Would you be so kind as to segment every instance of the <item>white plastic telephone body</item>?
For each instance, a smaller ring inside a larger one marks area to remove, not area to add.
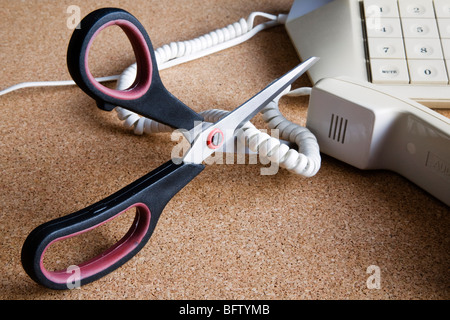
[[[388,169],[400,174],[450,206],[450,119],[410,99],[397,97],[395,93],[380,90],[377,86],[343,77],[341,78],[325,78],[316,83],[312,91],[308,110],[307,127],[317,136],[321,152],[361,169]]]

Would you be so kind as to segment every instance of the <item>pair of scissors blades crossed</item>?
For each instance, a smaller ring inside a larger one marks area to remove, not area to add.
[[[201,163],[214,152],[235,138],[235,131],[252,118],[265,106],[313,65],[317,62],[318,58],[310,58],[270,84],[264,89],[239,107],[215,123],[205,123],[202,117],[184,104],[165,89],[159,76],[153,48],[148,35],[144,28],[136,18],[124,10],[113,8],[104,8],[92,12],[82,20],[80,29],[76,29],[69,43],[67,59],[70,74],[79,87],[96,101],[99,108],[109,111],[119,106],[168,125],[174,128],[185,130],[185,135],[191,146],[181,160],[176,163],[171,160],[127,186],[106,198],[81,210],[38,226],[29,234],[22,248],[22,265],[30,277],[40,284],[53,289],[67,289],[69,281],[73,281],[73,274],[67,270],[48,271],[43,262],[45,252],[53,243],[76,236],[100,226],[132,208],[136,208],[136,215],[128,232],[115,244],[97,256],[78,265],[80,286],[100,278],[121,266],[139,252],[149,240],[160,216],[168,201],[202,171],[206,167]],[[91,74],[88,61],[89,51],[94,40],[101,31],[112,25],[120,26],[131,42],[137,62],[137,74],[135,82],[129,89],[122,91],[107,88],[97,82]]]

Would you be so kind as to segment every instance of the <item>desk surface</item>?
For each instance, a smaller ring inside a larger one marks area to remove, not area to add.
[[[21,246],[31,230],[44,222],[80,209],[103,198],[138,178],[169,159],[173,143],[169,134],[136,136],[122,126],[114,112],[108,113],[96,108],[94,102],[76,87],[24,89],[1,97],[0,129],[1,133],[0,254],[1,282],[0,299],[351,299],[450,299],[449,208],[397,174],[385,171],[361,171],[324,155],[321,171],[312,179],[303,179],[284,170],[269,176],[260,175],[261,165],[211,165],[168,204],[149,243],[135,258],[113,273],[79,290],[57,292],[38,287],[23,271],[20,261]],[[276,13],[289,11],[291,1],[146,1],[142,0],[124,1],[65,1],[36,0],[32,1],[7,1],[2,4],[0,26],[2,72],[0,76],[0,88],[27,81],[70,79],[65,62],[66,50],[72,31],[66,27],[68,5],[79,5],[83,16],[98,7],[119,6],[137,16],[149,32],[155,48],[169,42],[190,39],[248,16],[253,11]],[[240,46],[161,72],[163,82],[172,93],[197,111],[213,108],[231,110],[299,62],[284,28],[278,27],[262,33]],[[89,255],[120,236],[130,214],[81,239],[65,242],[50,251],[47,264],[57,266],[78,257],[77,248]],[[93,68],[103,75],[117,74],[133,62],[134,57],[123,34],[111,33],[95,43]],[[280,109],[292,121],[305,125],[308,98],[283,98]],[[371,265],[379,266],[381,289],[367,289],[368,269]],[[304,75],[294,86],[310,85]],[[260,117],[253,122],[260,128],[266,128]],[[440,110],[443,115],[450,116],[450,111]]]

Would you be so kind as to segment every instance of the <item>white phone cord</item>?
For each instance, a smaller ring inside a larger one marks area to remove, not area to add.
[[[289,86],[281,95],[271,102],[261,111],[264,121],[268,123],[269,128],[279,130],[279,136],[283,139],[293,142],[299,147],[298,151],[290,148],[279,140],[257,129],[251,122],[247,122],[238,133],[238,139],[243,143],[248,144],[249,149],[255,152],[286,169],[297,174],[307,177],[311,177],[315,175],[320,168],[321,160],[318,143],[314,135],[306,128],[291,122],[284,117],[279,110],[278,105],[279,99],[284,95],[305,95],[310,93],[310,88],[302,88],[291,91]],[[119,119],[124,121],[124,126],[128,128],[134,128],[134,133],[140,135],[144,133],[149,133],[170,132],[174,129],[149,118],[142,117],[135,113],[120,107],[116,108]],[[128,88],[134,81],[136,74],[136,66],[132,65],[119,77],[120,90]],[[213,109],[201,112],[201,114],[207,122],[216,122],[222,117],[228,114],[226,110]]]
[[[250,150],[254,151],[294,173],[307,177],[314,176],[319,170],[321,161],[319,148],[316,138],[307,128],[300,126],[285,119],[278,108],[278,102],[282,95],[296,96],[309,94],[312,88],[302,88],[291,91],[288,89],[262,110],[263,118],[271,129],[278,129],[281,138],[295,143],[299,147],[299,151],[290,148],[279,140],[261,132],[252,124],[248,122],[243,126],[238,137],[241,141],[248,144]],[[161,70],[217,52],[244,42],[260,31],[286,22],[287,14],[273,15],[254,11],[246,20],[242,18],[237,22],[221,29],[216,30],[193,40],[171,43],[154,50],[159,70]],[[144,133],[171,132],[172,128],[120,107],[115,107],[119,118],[124,121],[125,127],[134,129],[134,133],[140,135]],[[118,80],[117,85],[117,90],[125,90],[131,86],[136,78],[137,66],[134,64],[129,67],[119,76],[102,77],[95,80],[100,81]],[[16,85],[1,91],[0,95],[23,88],[41,86],[73,85],[74,81],[53,81],[51,82],[29,82]],[[223,110],[213,109],[201,113],[207,122],[216,122],[229,112]],[[271,20],[253,27],[254,20],[258,15]]]
[[[269,103],[262,111],[263,118],[268,124],[270,129],[278,129],[281,139],[296,143],[298,150],[290,149],[286,144],[282,144],[280,140],[260,131],[251,122],[247,122],[238,133],[237,137],[241,142],[248,145],[249,149],[268,159],[273,163],[279,164],[283,168],[300,175],[307,177],[312,177],[319,171],[321,162],[320,152],[317,140],[313,134],[306,128],[291,122],[284,117],[279,110],[278,105],[278,100],[284,95],[289,95],[288,90]],[[202,113],[206,121],[215,122],[229,113],[223,110],[213,109]]]
[[[246,21],[243,17],[240,21],[221,29],[216,30],[210,33],[193,40],[180,42],[174,42],[157,49],[155,53],[158,63],[158,69],[162,70],[226,49],[244,42],[249,39],[262,30],[285,23],[287,19],[287,14],[274,15],[261,12],[252,12]],[[35,87],[43,87],[66,86],[75,85],[75,81],[70,80],[66,81],[50,81],[26,82],[14,85],[0,91],[0,96],[21,89]],[[118,75],[96,78],[97,82],[106,82],[118,80],[120,76]],[[253,27],[254,21],[257,16],[261,16],[270,20]]]
[[[246,21],[243,17],[237,22],[216,30],[192,40],[175,42],[163,46],[155,50],[155,56],[159,71],[161,70],[214,53],[246,41],[260,31],[286,22],[287,14],[273,15],[260,12],[253,12]],[[134,128],[134,133],[138,135],[145,133],[153,133],[173,130],[168,127],[146,118],[121,107],[116,107],[119,119],[125,121],[124,124],[126,128]],[[135,62],[123,72],[118,78],[116,90],[125,90],[133,84],[137,73],[137,66]],[[257,16],[261,16],[270,20],[253,27],[254,21]]]

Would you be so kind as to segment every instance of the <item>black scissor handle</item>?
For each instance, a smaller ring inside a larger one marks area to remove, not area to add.
[[[151,237],[161,213],[170,199],[205,168],[202,164],[175,164],[169,161],[121,190],[99,202],[79,211],[46,223],[38,227],[31,232],[24,243],[21,256],[23,266],[28,275],[38,283],[52,289],[67,289],[76,280],[81,285],[87,284],[100,278],[121,266],[139,252]],[[124,237],[111,247],[99,255],[78,265],[79,271],[79,279],[74,278],[70,269],[51,271],[45,268],[43,261],[46,250],[54,243],[83,233],[98,227],[133,207],[137,208],[134,222]]]
[[[96,101],[99,108],[109,111],[119,106],[175,128],[192,129],[195,121],[203,121],[203,118],[171,94],[164,86],[160,78],[152,44],[148,35],[141,23],[131,14],[121,9],[113,8],[104,8],[95,11],[86,16],[80,23],[80,28],[75,30],[70,41],[68,49],[67,60],[69,71],[73,79],[79,87]],[[136,58],[137,68],[137,75],[135,81],[131,87],[123,91],[107,88],[95,80],[90,71],[88,62],[91,45],[98,34],[103,30],[111,25],[117,25],[124,31],[131,43]]]

